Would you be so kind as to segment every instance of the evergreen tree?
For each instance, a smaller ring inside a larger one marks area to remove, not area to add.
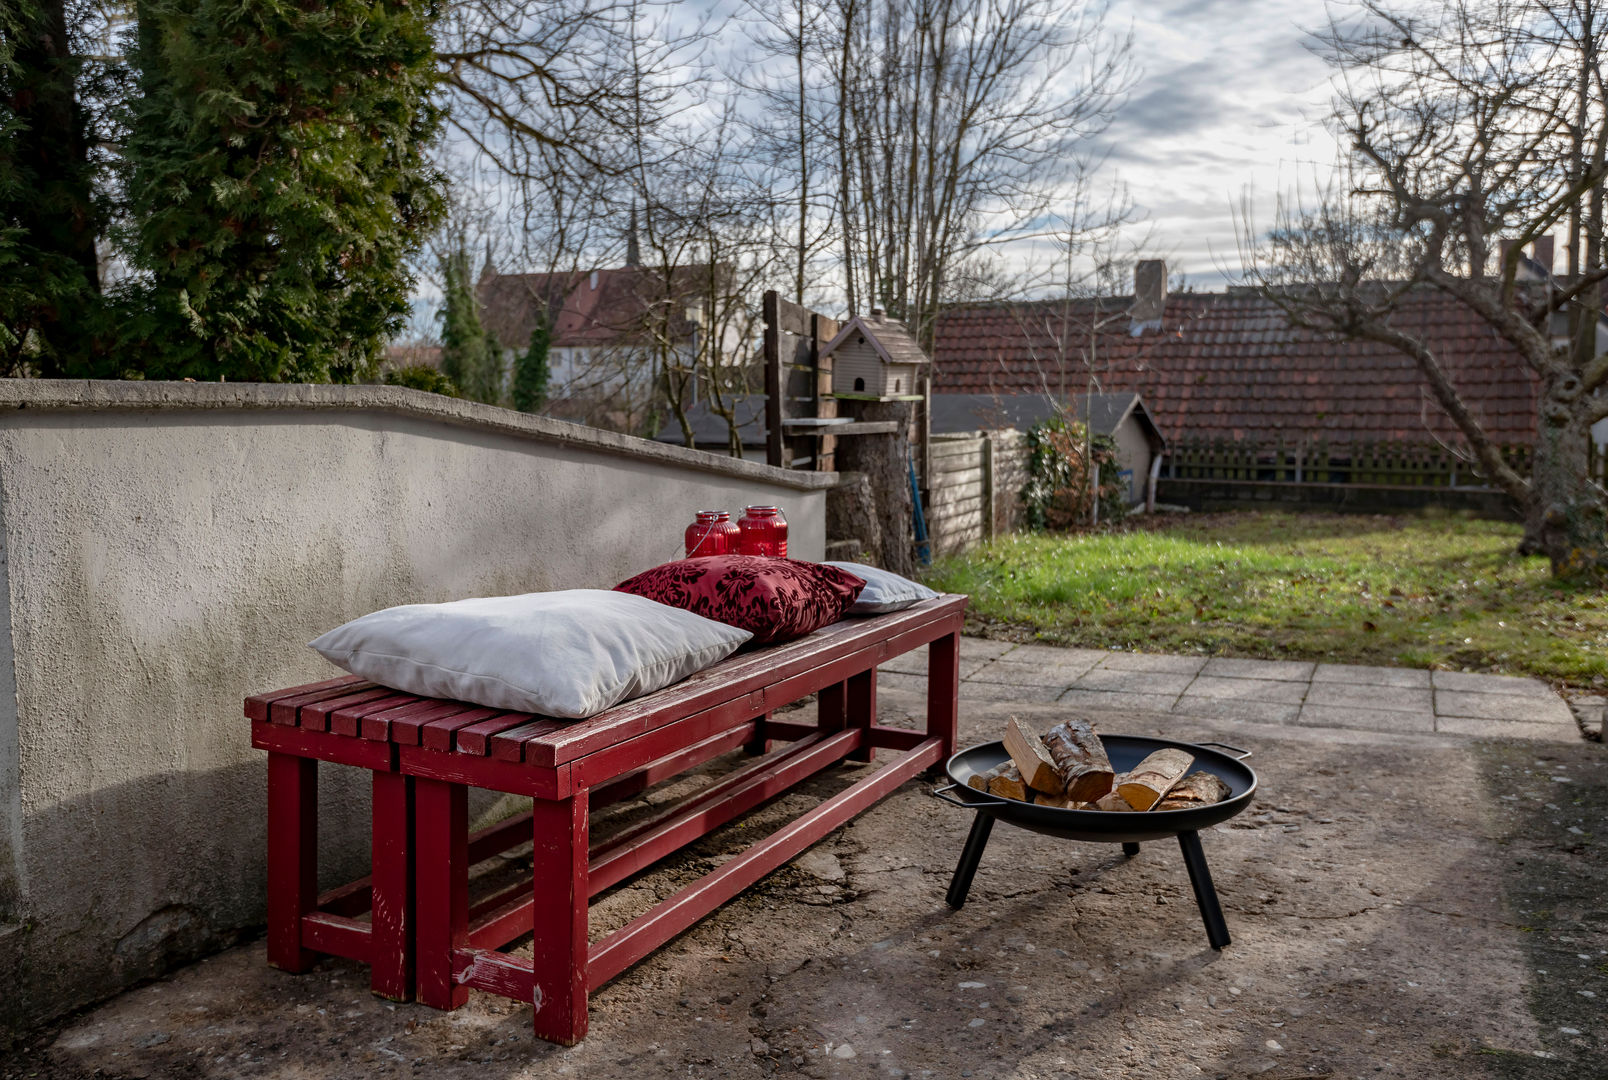
[[[499,351],[480,323],[479,302],[475,294],[467,249],[460,245],[442,260],[442,275],[444,283],[444,301],[440,316],[442,323],[442,372],[470,399],[496,404],[501,396]]]
[[[548,360],[551,338],[551,331],[545,318],[539,318],[532,332],[527,350],[516,359],[512,391],[514,408],[524,412],[538,412],[547,404],[550,373]]]
[[[86,113],[78,97],[79,59],[71,54],[64,0],[15,0],[0,4],[0,375],[38,374],[50,376],[98,374],[96,359],[104,342],[97,338],[106,328],[100,292],[95,240],[105,220],[104,207],[96,194]]]
[[[150,274],[146,310],[135,334],[150,342],[148,376],[263,381],[349,381],[372,374],[385,340],[403,325],[411,283],[405,261],[440,216],[439,177],[423,156],[441,121],[432,103],[434,4],[402,0],[143,0],[135,58],[142,93],[132,107],[125,161],[134,260]]]

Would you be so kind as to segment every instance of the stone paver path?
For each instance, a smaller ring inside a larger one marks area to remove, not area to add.
[[[1397,732],[1439,733],[1477,737],[1499,736],[1548,740],[1578,737],[1578,728],[1568,704],[1545,683],[1529,678],[1383,667],[1120,652],[1012,643],[965,637],[961,649],[962,700],[1069,704],[1084,708],[1169,713],[1192,718]],[[924,690],[926,655],[923,651],[895,659],[881,670],[878,684],[890,689]]]

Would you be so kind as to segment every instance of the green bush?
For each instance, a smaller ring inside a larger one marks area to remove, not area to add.
[[[1092,499],[1098,497],[1100,523],[1119,523],[1127,512],[1124,487],[1118,480],[1117,445],[1112,437],[1100,434],[1089,438],[1084,424],[1057,416],[1034,425],[1027,433],[1029,455],[1027,480],[1020,494],[1028,527],[1036,531],[1069,529],[1088,523]],[[1091,481],[1091,461],[1101,480],[1097,494]]]
[[[384,382],[389,385],[396,385],[457,398],[462,396],[460,390],[450,378],[435,368],[425,364],[419,363],[393,369],[384,373]]]

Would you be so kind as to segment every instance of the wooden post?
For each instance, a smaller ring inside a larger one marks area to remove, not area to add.
[[[535,983],[534,1033],[540,1038],[571,1047],[585,1037],[588,1025],[588,795],[584,792],[559,800],[535,799],[533,805],[533,860],[534,892],[532,958]]]
[[[272,752],[268,753],[267,859],[267,960],[270,965],[291,972],[304,972],[313,964],[313,953],[302,947],[302,916],[315,907],[317,895],[317,759]]]
[[[933,641],[929,646],[928,663],[928,687],[927,734],[942,739],[942,748],[938,769],[955,753],[958,734],[959,632],[957,631]]]
[[[419,1001],[436,1009],[452,1010],[466,1003],[469,989],[453,980],[454,950],[468,945],[467,861],[467,811],[466,788],[459,784],[419,777],[415,786],[417,883],[416,892],[416,956]]]
[[[783,395],[785,382],[782,369],[780,351],[779,296],[775,290],[767,290],[763,295],[763,359],[765,392],[767,396],[765,414],[768,464],[774,467],[785,467],[783,448]]]
[[[371,927],[372,942],[371,989],[377,995],[397,1001],[412,1001],[414,990],[414,865],[413,861],[414,779],[399,773],[374,770],[372,786],[371,892],[372,900]]]
[[[985,542],[993,541],[995,535],[995,506],[995,487],[992,434],[984,431],[981,446],[981,489],[983,508],[982,536]]]

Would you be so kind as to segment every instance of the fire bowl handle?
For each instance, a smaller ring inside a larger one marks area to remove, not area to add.
[[[1210,741],[1203,741],[1196,744],[1201,746],[1214,747],[1229,752],[1229,754],[1239,760],[1243,760],[1252,756],[1252,752],[1250,751],[1228,745],[1220,742]]]
[[[940,800],[963,809],[973,810],[978,808],[979,804],[960,800],[946,794],[945,793],[961,786],[957,783],[951,783],[932,790],[929,794]],[[989,802],[1003,805],[1011,801],[985,792],[979,792],[979,797]]]

